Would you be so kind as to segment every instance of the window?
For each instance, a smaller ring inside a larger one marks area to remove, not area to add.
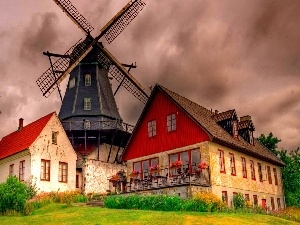
[[[11,164],[9,167],[9,176],[14,176],[14,164]]]
[[[59,182],[65,182],[65,184],[68,180],[68,163],[63,162],[59,162],[59,179],[58,177]]]
[[[226,203],[227,206],[228,204],[228,198],[227,191],[222,191],[222,200],[225,204]]]
[[[149,170],[151,166],[154,166],[159,164],[159,162],[158,157],[154,158],[153,158],[141,161],[135,162],[133,164],[133,170],[141,172],[140,173],[140,175],[139,175],[141,179],[146,179],[149,174]]]
[[[234,175],[235,177],[236,173],[235,163],[234,154],[233,153],[229,153],[230,159],[231,174],[232,175]]]
[[[244,157],[241,157],[242,161],[242,166],[243,178],[247,178],[247,174],[246,161]]]
[[[190,172],[196,172],[194,171],[198,170],[198,164],[201,162],[200,153],[199,149],[192,149],[192,150],[180,152],[179,153],[171,154],[169,156],[169,166],[173,165],[171,164],[177,161],[181,161],[183,164],[183,169],[187,170]],[[177,169],[175,168],[170,170],[170,174],[177,174]]]
[[[91,129],[91,122],[89,121],[84,121],[84,129],[88,130]]]
[[[274,199],[275,198],[271,197],[271,204],[272,210],[275,210],[275,206]]]
[[[277,198],[277,203],[278,209],[281,209],[281,203],[280,198]]]
[[[224,154],[223,150],[218,150],[219,152],[219,158],[220,172],[222,173],[226,173],[225,168],[225,163]]]
[[[269,165],[268,167],[267,165],[267,169],[268,179],[269,184],[273,184],[272,183],[271,170]]]
[[[52,131],[52,144],[57,144],[57,138],[58,132],[56,132]]]
[[[91,110],[91,98],[84,98],[84,110]]]
[[[253,202],[256,207],[258,204],[258,199],[257,195],[253,195]]]
[[[39,179],[46,181],[50,181],[50,160],[46,160],[42,159],[41,162],[41,175],[40,173],[41,178]]]
[[[245,194],[245,200],[249,202],[250,201],[250,197],[249,194]]]
[[[21,161],[20,160],[19,167],[19,179],[20,181],[24,181],[25,169],[25,160]]]
[[[274,177],[275,183],[275,185],[278,185],[278,181],[277,172],[276,168],[273,168]]]
[[[80,175],[76,174],[76,188],[79,188],[79,176]]]
[[[176,115],[174,114],[170,114],[172,115],[168,115],[167,118],[167,130],[168,132],[175,131],[176,129]]]
[[[254,163],[251,159],[250,161],[250,165],[251,173],[251,178],[252,180],[256,180],[255,174],[255,170]]]
[[[69,84],[69,89],[71,89],[75,87],[75,77],[74,77],[70,79]]]
[[[149,121],[148,124],[148,137],[155,137],[156,135],[156,120],[151,120],[153,121]]]
[[[254,145],[254,141],[253,132],[252,130],[249,130],[249,143],[252,145]]]
[[[232,127],[233,137],[236,139],[238,139],[238,124],[237,120],[233,120],[232,123]]]
[[[259,179],[261,183],[263,181],[262,168],[261,163],[257,163],[258,165],[258,169]]]
[[[91,75],[90,74],[86,74],[85,77],[85,86],[91,86]]]

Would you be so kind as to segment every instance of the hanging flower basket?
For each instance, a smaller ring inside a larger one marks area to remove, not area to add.
[[[120,180],[120,176],[117,174],[114,175],[109,178],[109,181],[119,181]]]
[[[208,164],[207,166],[206,162],[202,162],[198,164],[198,168],[202,170],[203,169],[207,169],[208,168]]]
[[[170,165],[170,167],[171,169],[176,168],[181,168],[183,164],[183,162],[181,161],[176,161],[174,162]]]
[[[134,170],[133,170],[130,175],[130,177],[135,177],[139,175],[140,171]]]

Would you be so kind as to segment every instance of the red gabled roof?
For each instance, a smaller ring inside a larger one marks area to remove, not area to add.
[[[12,133],[2,138],[0,142],[0,159],[7,157],[22,151],[30,147],[30,146],[36,139],[55,112],[53,112],[25,126],[20,130]]]

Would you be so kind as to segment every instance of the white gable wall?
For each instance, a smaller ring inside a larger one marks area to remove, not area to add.
[[[31,172],[33,179],[36,183],[36,185],[40,192],[61,191],[70,191],[75,190],[76,178],[76,160],[77,156],[59,120],[56,115],[53,115],[34,143],[30,146],[31,160]],[[50,160],[50,181],[45,181],[41,180],[41,159]],[[68,163],[68,180],[66,183],[58,181],[59,167],[59,162],[63,162]],[[57,144],[52,144],[52,132],[58,132],[57,139]]]

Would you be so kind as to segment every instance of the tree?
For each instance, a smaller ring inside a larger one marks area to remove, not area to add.
[[[273,136],[272,132],[267,136],[261,134],[257,140],[266,147],[283,161],[287,165],[281,168],[283,183],[286,199],[286,206],[295,206],[300,207],[300,150],[299,146],[296,150],[294,150],[288,153],[288,151],[283,149],[278,150],[278,144],[281,140]]]
[[[278,144],[281,140],[276,137],[274,137],[272,132],[271,131],[267,137],[263,134],[259,135],[261,136],[257,138],[258,141],[271,151],[277,156],[278,156],[280,151],[277,150],[278,146]]]

